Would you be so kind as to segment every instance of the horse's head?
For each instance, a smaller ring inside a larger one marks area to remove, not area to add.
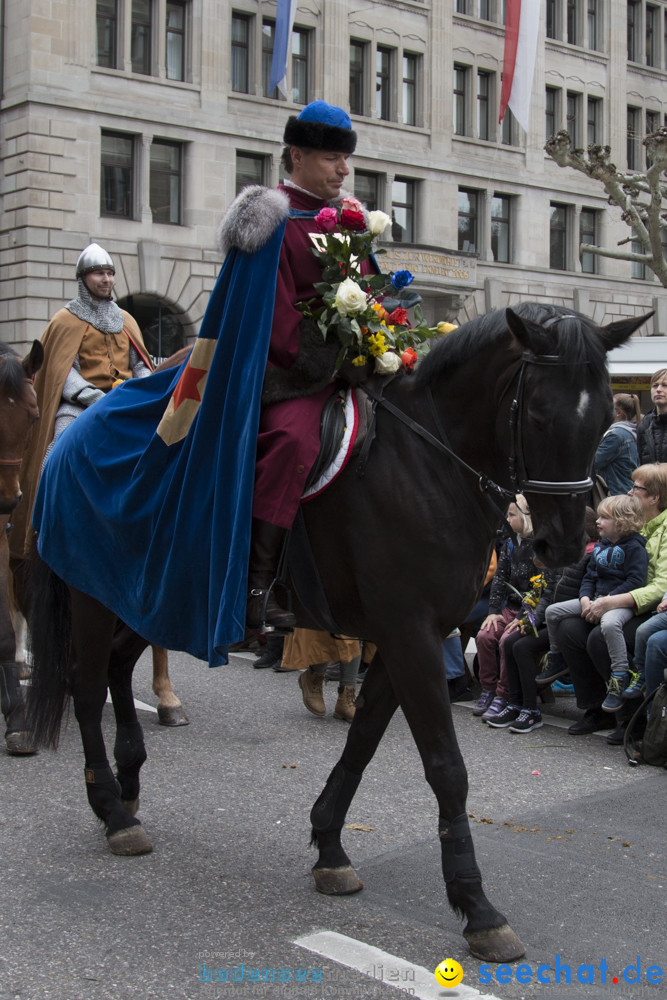
[[[19,471],[29,429],[39,415],[33,380],[43,361],[44,353],[40,341],[34,341],[30,353],[22,360],[8,345],[0,345],[0,515],[7,515],[15,508],[21,498]]]
[[[581,315],[565,310],[531,304],[524,304],[505,313],[507,325],[521,354],[521,366],[509,392],[512,397],[510,415],[510,470],[513,490],[526,494],[533,519],[536,555],[548,566],[563,566],[577,561],[582,555],[584,510],[592,483],[590,477],[595,451],[604,432],[612,421],[612,399],[606,363],[606,352],[624,343],[653,313],[600,327]],[[506,439],[506,427],[499,432]]]

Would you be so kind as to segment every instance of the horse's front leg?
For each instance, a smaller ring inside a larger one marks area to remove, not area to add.
[[[365,768],[370,761],[398,705],[379,651],[368,670],[355,704],[355,715],[352,721],[342,756],[332,771],[322,792],[311,811],[312,841],[318,848],[319,858],[312,870],[317,890],[325,894],[342,895],[354,893],[363,887],[341,843],[341,833],[346,815]]]
[[[157,710],[159,723],[165,726],[174,727],[188,725],[189,721],[179,699],[174,693],[168,671],[168,652],[163,648],[152,644],[153,674],[152,689],[158,700]]]
[[[435,793],[439,807],[439,832],[442,854],[442,866],[448,899],[452,907],[467,919],[464,935],[474,956],[485,961],[510,962],[525,954],[525,948],[504,917],[488,900],[482,888],[482,879],[476,860],[466,809],[468,786],[467,773],[455,734],[447,686],[441,639],[434,628],[428,636],[426,625],[416,627],[409,641],[396,637],[387,646],[386,663],[389,676],[422,758],[426,778]],[[406,671],[407,662],[414,667]]]
[[[141,825],[122,804],[120,786],[109,765],[102,730],[102,716],[107,693],[107,673],[116,622],[116,616],[92,598],[71,588],[72,628],[72,642],[75,662],[72,677],[72,694],[75,716],[79,725],[84,752],[86,789],[89,803],[95,814],[103,822],[110,850],[116,854],[143,854],[152,850],[152,846]]]
[[[117,619],[109,665],[109,689],[113,705],[116,722],[116,737],[114,747],[114,756],[116,764],[116,777],[120,785],[122,806],[134,817],[139,809],[140,770],[147,757],[142,729],[137,716],[132,687],[132,676],[137,661],[148,645],[146,641]]]

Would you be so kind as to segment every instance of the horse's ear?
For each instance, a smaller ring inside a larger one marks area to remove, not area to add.
[[[42,366],[44,358],[44,350],[40,340],[34,340],[30,351],[27,356],[23,359],[22,364],[24,370],[27,378],[32,379]]]
[[[506,308],[505,315],[508,328],[524,349],[536,354],[546,354],[553,345],[548,334],[541,325],[525,317],[520,316],[510,308]]]
[[[634,332],[654,315],[655,310],[653,310],[642,316],[634,318],[629,318],[613,322],[604,327],[600,327],[600,334],[606,349],[608,351],[621,345],[627,341]]]

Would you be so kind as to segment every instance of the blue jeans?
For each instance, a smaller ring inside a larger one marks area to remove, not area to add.
[[[465,676],[465,665],[460,635],[448,636],[443,642],[443,651],[445,662],[446,674],[447,680]]]
[[[667,610],[653,615],[638,627],[635,636],[635,644],[633,656],[634,664],[636,669],[641,670],[645,668],[647,653],[647,643],[652,636],[662,631],[667,630]]]
[[[650,636],[646,645],[645,670],[646,693],[650,693],[664,680],[664,673],[667,668],[667,630],[662,630]]]

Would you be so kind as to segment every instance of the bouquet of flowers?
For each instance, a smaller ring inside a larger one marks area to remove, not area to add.
[[[521,613],[517,619],[517,623],[524,629],[531,628],[536,637],[538,634],[535,621],[535,611],[540,601],[546,586],[546,578],[542,572],[530,578],[531,590],[521,596],[519,591],[506,581],[506,586],[515,592],[521,599]]]
[[[452,331],[456,327],[445,322],[429,328],[420,309],[421,296],[407,288],[414,279],[408,270],[402,270],[387,274],[362,274],[362,264],[371,256],[386,253],[373,244],[392,222],[384,212],[372,211],[366,220],[361,204],[355,199],[349,197],[342,200],[341,210],[325,207],[315,217],[314,221],[322,236],[313,252],[322,263],[322,281],[314,285],[322,304],[313,299],[299,304],[302,313],[317,324],[325,341],[331,335],[337,336],[341,346],[335,366],[338,371],[346,357],[355,366],[363,366],[374,358],[374,370],[381,374],[392,374],[402,367],[410,372],[418,358],[428,350],[430,337]],[[408,319],[408,309],[413,309],[414,325]]]

